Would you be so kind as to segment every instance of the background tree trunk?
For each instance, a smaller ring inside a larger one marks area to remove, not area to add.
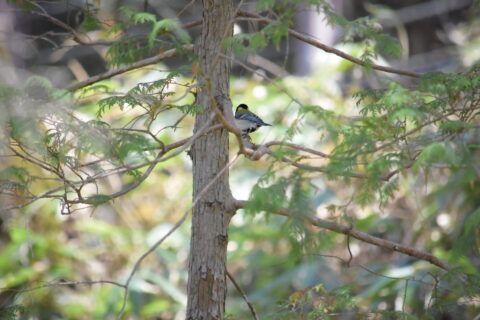
[[[192,230],[189,264],[187,319],[223,319],[227,287],[226,282],[226,251],[228,240],[228,226],[232,211],[232,198],[228,182],[228,169],[223,173],[207,191],[193,209]],[[234,11],[233,2],[229,0],[203,0],[203,17],[202,34],[196,46],[196,51],[200,68],[199,80],[200,86],[197,97],[197,102],[205,108],[203,113],[197,116],[194,130],[197,131],[204,127],[210,120],[215,107],[209,97],[221,98],[221,101],[228,101],[230,66],[230,62],[218,54],[230,54],[223,49],[221,42],[224,38],[233,35],[233,19]],[[218,130],[196,140],[192,147],[193,173],[193,198],[195,199],[202,190],[228,163],[228,132],[224,130]]]

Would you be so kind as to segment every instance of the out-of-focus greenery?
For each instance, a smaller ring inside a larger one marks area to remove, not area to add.
[[[251,199],[251,204],[233,217],[229,233],[228,268],[245,291],[263,319],[365,319],[374,318],[437,319],[445,315],[458,319],[474,318],[479,312],[479,285],[480,197],[478,112],[465,119],[443,119],[421,128],[411,139],[399,139],[403,134],[447,112],[463,99],[478,104],[479,68],[470,63],[460,75],[432,73],[423,77],[417,90],[409,89],[396,82],[382,79],[377,90],[364,91],[359,84],[364,76],[359,76],[347,86],[336,80],[342,72],[357,76],[359,67],[326,54],[325,67],[308,77],[288,77],[270,82],[257,77],[236,77],[231,79],[231,97],[234,105],[245,102],[271,126],[251,135],[257,144],[275,140],[297,143],[332,155],[330,161],[315,157],[306,159],[282,146],[273,147],[275,156],[254,162],[242,157],[229,171],[233,195],[238,199]],[[69,206],[70,215],[63,215],[66,206],[61,197],[37,200],[25,208],[3,213],[0,260],[0,287],[12,289],[0,292],[0,306],[7,309],[1,316],[31,319],[115,319],[123,300],[123,288],[106,282],[93,284],[89,281],[109,280],[124,284],[138,258],[169,230],[191,204],[191,161],[184,151],[178,156],[158,164],[148,178],[132,191],[120,197],[111,197],[121,186],[135,183],[146,172],[144,167],[109,176],[100,183],[85,185],[85,201]],[[134,121],[155,131],[165,128],[156,138],[167,144],[190,136],[195,114],[199,111],[186,87],[193,79],[162,64],[136,71],[70,94],[54,88],[47,80],[35,76],[17,92],[6,89],[0,93],[5,104],[14,111],[0,121],[5,136],[37,153],[54,168],[70,166],[75,169],[78,162],[111,156],[112,166],[133,166],[153,159],[161,145],[146,134],[119,130]],[[185,223],[145,260],[131,282],[125,319],[181,319],[185,308],[190,224]],[[122,9],[126,22],[109,30],[112,34],[132,24],[149,24],[152,29],[146,37],[118,43],[129,48],[139,46],[143,49],[132,52],[113,46],[107,54],[114,66],[132,63],[152,50],[165,50],[155,41],[157,34],[166,35],[177,50],[190,39],[172,20],[159,21],[152,15]],[[427,251],[449,262],[453,269],[447,273],[424,261],[387,251],[329,231],[316,229],[297,218],[307,214],[342,223],[370,234]],[[1,160],[0,180],[4,189],[18,196],[35,195],[58,185],[45,170],[23,160],[8,157]],[[370,37],[370,43],[342,45],[342,50],[354,54],[361,52],[369,64],[377,53],[395,53],[398,48],[372,30],[372,23],[365,19],[350,23],[333,14],[329,18],[347,28],[351,37]],[[277,42],[286,35],[281,23],[256,34],[226,40],[243,54],[263,48],[268,41]],[[245,319],[251,316],[241,296],[230,285],[226,308],[229,319]],[[325,169],[326,173],[296,169],[278,160],[282,154]],[[259,207],[288,207],[297,216],[289,219],[259,211]],[[2,206],[18,204],[25,200],[1,194]],[[281,10],[270,1],[261,1],[258,9]],[[381,175],[397,168],[401,172],[385,183]],[[376,153],[369,151],[390,142],[392,147]],[[368,174],[369,179],[353,179],[352,173]],[[237,141],[231,137],[231,155],[237,152]],[[478,48],[478,33],[468,44]],[[20,101],[27,113],[15,108]],[[76,106],[62,110],[62,103]],[[1,141],[2,152],[10,147]],[[378,45],[384,39],[389,49]],[[42,101],[43,108],[31,109]],[[166,129],[182,118],[178,126]],[[95,166],[89,174],[101,172]],[[361,115],[362,121],[349,121]],[[242,41],[251,40],[247,49]],[[91,29],[101,28],[93,22]]]

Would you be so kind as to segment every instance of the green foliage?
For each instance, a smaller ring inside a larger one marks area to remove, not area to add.
[[[336,319],[341,315],[347,315],[351,314],[360,315],[361,313],[355,306],[354,298],[351,295],[351,288],[347,286],[342,286],[329,291],[321,284],[317,284],[305,290],[297,291],[290,295],[287,303],[283,304],[280,311],[274,315],[267,316],[266,319]]]
[[[85,203],[90,204],[91,204],[95,207],[97,207],[108,202],[112,199],[112,197],[107,195],[95,194],[97,195],[92,196],[87,199],[85,199]]]
[[[4,308],[0,309],[0,319],[5,320],[13,320],[17,319],[17,317],[21,316],[26,313],[26,309],[24,306],[20,305],[14,305]]]
[[[302,4],[316,7],[317,9],[322,8],[329,6],[328,2],[324,0],[306,0],[308,1],[302,0],[283,0],[279,1],[269,0],[261,0],[256,3],[256,8],[258,12],[269,10],[273,10],[277,11],[282,14],[290,14],[290,12],[295,12],[299,9]]]
[[[147,56],[153,54],[153,50],[147,45],[148,43],[146,37],[135,36],[113,43],[109,48],[107,54],[109,58],[109,65],[113,67],[131,64],[146,57]]]
[[[382,32],[382,27],[376,20],[368,17],[362,17],[353,21],[349,21],[336,13],[330,6],[323,6],[322,8],[327,17],[329,23],[333,25],[338,25],[345,28],[344,42],[350,42],[361,41],[365,46],[365,50],[361,60],[367,63],[371,63],[373,58],[374,58],[379,54],[383,54],[399,58],[402,52],[402,48],[399,42],[390,36]]]
[[[81,26],[81,31],[86,32],[94,31],[97,30],[102,29],[102,24],[98,17],[99,8],[94,5],[95,4],[90,3],[86,3],[83,11],[84,17],[84,18],[83,22]]]
[[[478,166],[480,148],[478,122],[479,65],[457,74],[429,73],[421,77],[417,88],[383,80],[374,85],[379,88],[355,93],[356,110],[349,98],[362,81],[354,75],[354,85],[337,84],[327,65],[311,77],[279,79],[268,83],[249,78],[233,79],[232,100],[245,101],[268,113],[274,126],[253,136],[256,144],[281,139],[261,161],[240,160],[229,172],[239,199],[249,198],[245,211],[232,217],[227,255],[230,267],[264,319],[335,319],[343,316],[361,319],[434,319],[447,312],[459,317],[474,317],[479,283],[475,261],[478,254],[480,228]],[[165,163],[161,161],[146,180],[147,169],[172,143],[191,136],[192,117],[204,109],[179,93],[185,87],[197,89],[193,79],[185,80],[179,71],[159,76],[159,72],[143,69],[88,86],[73,95],[54,87],[48,79],[34,76],[25,85],[0,87],[0,150],[3,158],[0,170],[0,201],[17,207],[44,193],[48,198],[15,212],[1,215],[0,287],[30,288],[36,284],[65,280],[106,279],[122,282],[139,257],[175,224],[187,197],[191,196],[191,161],[183,153]],[[187,223],[145,260],[131,283],[125,317],[174,319],[184,309],[189,227]],[[364,17],[351,22],[335,13],[327,1],[282,1],[260,0],[256,9],[274,21],[255,33],[237,35],[224,41],[239,55],[253,54],[272,45],[279,51],[297,12],[310,5],[325,13],[329,22],[344,27],[346,42],[362,42],[362,59],[369,65],[378,54],[399,57],[401,48],[395,40],[383,33],[377,21]],[[98,10],[88,3],[81,32],[97,31],[110,44],[107,55],[111,66],[126,65],[173,48],[179,50],[192,40],[176,19],[157,20],[156,15],[123,7],[113,26],[97,19]],[[117,317],[124,290],[106,283],[48,287],[18,296],[18,303],[35,317],[79,319],[83,318],[107,319]],[[312,215],[327,223],[339,223],[385,239],[417,247],[448,261],[455,268],[445,273],[428,263],[375,248],[358,240],[318,228],[304,221]],[[243,300],[231,289],[227,305],[232,319],[248,318]],[[324,156],[290,148],[289,142],[320,151]],[[59,202],[71,210],[70,217],[59,217]],[[131,187],[138,187],[140,191],[113,198]],[[13,318],[20,315],[17,309],[6,309]],[[36,8],[26,2],[18,2],[29,10]],[[343,69],[347,79],[351,76],[349,67]],[[258,213],[274,211],[288,216]],[[231,138],[232,150],[237,148],[236,140]],[[92,216],[82,214],[85,206]],[[258,96],[258,87],[267,92]],[[22,156],[12,157],[13,150]]]
[[[224,39],[224,46],[227,47],[232,48],[236,55],[241,56],[245,56],[253,53],[265,48],[268,42],[266,35],[262,32],[256,32],[258,33],[246,34],[238,34],[228,38]]]
[[[258,210],[258,208],[266,208],[264,209],[275,211],[282,208],[287,203],[287,199],[285,195],[286,189],[289,183],[288,179],[280,178],[273,184],[267,187],[263,187],[256,185],[251,192],[247,207],[245,208],[246,212],[252,213],[256,213]]]
[[[416,173],[421,168],[425,168],[429,165],[437,163],[446,163],[450,165],[455,165],[457,162],[457,158],[454,151],[450,146],[450,145],[443,142],[433,142],[425,147],[417,158],[412,168]]]
[[[172,105],[164,102],[165,99],[174,95],[174,92],[168,90],[169,86],[174,82],[175,78],[179,76],[179,72],[173,72],[168,74],[166,78],[161,79],[150,82],[140,83],[138,84],[128,91],[128,93],[122,96],[111,96],[98,101],[98,109],[96,114],[98,118],[101,118],[106,111],[117,106],[122,111],[126,108],[134,108],[139,107],[146,110],[153,118],[160,112],[172,107]],[[180,110],[185,110],[185,113],[192,113],[199,108],[192,105],[188,106],[184,105],[177,108]]]
[[[195,115],[202,112],[203,108],[201,105],[195,104],[187,104],[183,105],[168,105],[179,110],[183,113],[186,114],[191,115]]]
[[[455,242],[452,259],[458,259],[466,255],[472,254],[473,255],[478,255],[480,251],[480,232],[479,234],[480,226],[480,207],[471,212],[465,216],[463,223],[460,224],[460,228],[461,232],[458,238]]]
[[[180,48],[184,44],[190,43],[191,39],[188,33],[183,29],[178,20],[172,19],[166,19],[158,20],[154,14],[143,12],[136,12],[131,8],[123,6],[119,10],[125,22],[118,23],[116,27],[111,30],[111,32],[116,32],[127,29],[133,26],[143,24],[151,24],[151,30],[148,34],[126,37],[112,44],[109,49],[107,55],[110,60],[109,62],[111,66],[117,66],[131,64],[143,58],[166,50],[170,48]]]
[[[188,33],[182,28],[180,24],[177,20],[169,19],[164,19],[162,20],[153,22],[153,27],[151,32],[148,37],[148,43],[150,48],[153,48],[155,39],[159,33],[163,33],[168,32],[174,33],[180,41],[182,43],[188,43],[192,41]]]
[[[14,166],[10,166],[0,171],[0,188],[4,186],[9,188],[14,187],[18,187],[25,188],[27,184],[30,179],[28,172],[25,168]]]
[[[243,56],[253,54],[266,48],[270,43],[274,45],[277,51],[280,51],[281,42],[288,36],[289,29],[294,23],[294,19],[297,12],[302,9],[303,4],[316,7],[318,9],[329,5],[323,0],[312,0],[306,1],[302,0],[288,1],[280,1],[262,0],[257,2],[256,9],[259,12],[271,10],[279,14],[275,16],[279,19],[273,21],[257,32],[247,34],[243,33],[237,34],[224,40],[224,46],[232,48],[236,55]]]

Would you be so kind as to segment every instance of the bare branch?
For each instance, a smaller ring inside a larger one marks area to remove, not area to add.
[[[438,267],[447,271],[451,269],[448,263],[440,259],[429,253],[388,240],[376,237],[361,231],[330,221],[310,216],[304,216],[305,221],[320,228],[327,229],[331,231],[344,234],[350,236],[367,243],[383,248],[399,252],[428,262]],[[287,209],[271,210],[264,208],[263,210],[287,217],[293,217],[292,213]],[[247,202],[240,200],[236,200],[235,205],[237,209],[244,208]]]
[[[249,308],[251,312],[253,317],[255,320],[259,320],[258,314],[257,313],[253,305],[249,299],[246,294],[236,281],[232,275],[227,269],[226,272],[226,273],[228,277],[234,285],[237,290],[240,294]]]
[[[294,37],[301,41],[305,42],[326,52],[334,54],[342,58],[362,66],[371,68],[379,71],[407,76],[411,77],[418,78],[422,76],[422,74],[414,72],[397,69],[380,65],[367,63],[342,51],[326,45],[320,42],[312,36],[296,31],[292,29],[289,29],[289,34]],[[250,18],[254,19],[256,21],[266,24],[274,23],[274,21],[258,14],[241,11],[239,11],[238,16]]]

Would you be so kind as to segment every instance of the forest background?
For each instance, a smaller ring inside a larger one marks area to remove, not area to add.
[[[480,167],[479,101],[480,13],[478,3],[470,1],[272,1],[236,2],[220,1],[0,1],[0,61],[1,65],[0,154],[0,319],[199,319],[204,309],[208,319],[399,319],[478,319],[479,315]],[[207,238],[218,218],[228,234],[212,234],[220,244],[212,250],[222,274],[212,280],[207,302],[195,301],[195,255],[210,248],[189,249],[192,234]],[[232,124],[231,108],[243,102],[272,126],[251,134],[253,143],[243,140]],[[226,205],[209,226],[191,218],[190,211],[216,206],[218,202]],[[211,198],[210,190],[226,186],[228,200]],[[199,158],[202,140],[210,157]],[[210,23],[226,26],[205,32]],[[206,181],[194,180],[205,173],[211,174]]]

